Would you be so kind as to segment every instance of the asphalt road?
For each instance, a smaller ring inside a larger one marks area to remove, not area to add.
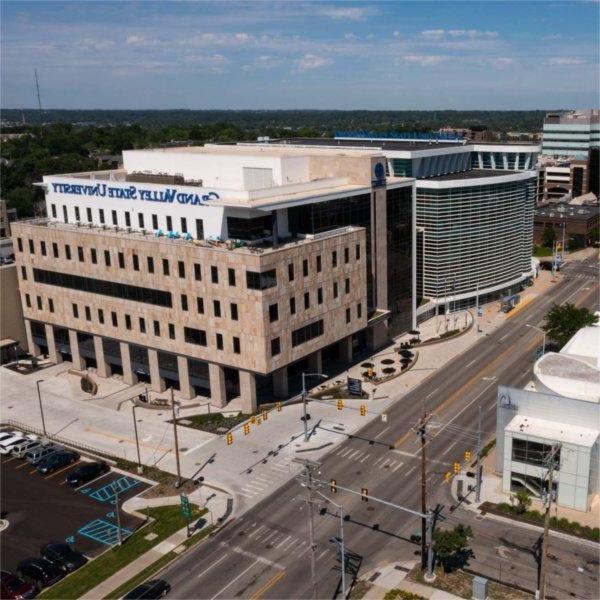
[[[487,336],[403,397],[388,411],[387,422],[373,421],[352,437],[342,433],[345,440],[321,460],[321,479],[357,490],[367,488],[369,494],[416,510],[420,509],[419,448],[412,428],[424,409],[434,415],[427,446],[428,466],[428,506],[443,505],[442,513],[450,522],[465,520],[475,529],[473,567],[496,577],[499,563],[506,567],[500,578],[520,581],[525,587],[536,589],[537,560],[531,551],[538,533],[493,522],[488,518],[478,521],[464,511],[448,512],[448,487],[444,482],[444,472],[451,470],[453,461],[462,461],[465,450],[475,448],[478,413],[481,404],[485,438],[494,437],[497,384],[522,386],[530,379],[535,349],[541,345],[541,335],[524,324],[538,325],[552,303],[574,302],[598,311],[598,287],[591,260],[575,267],[565,267],[561,280],[545,295],[516,310],[501,329]],[[294,479],[218,534],[164,571],[162,576],[172,584],[172,598],[312,598],[307,508],[304,489]],[[421,526],[418,518],[395,509],[343,492],[331,494],[328,486],[321,490],[351,516],[344,528],[347,550],[354,554],[359,575],[385,562],[414,559],[420,547],[410,542],[410,534]],[[555,567],[548,576],[548,592],[555,597],[597,598],[597,550],[590,545],[552,540],[549,551],[556,557]],[[315,506],[316,574],[319,598],[332,598],[339,592],[340,574],[336,548],[330,539],[339,535],[339,520],[331,503],[323,516]]]

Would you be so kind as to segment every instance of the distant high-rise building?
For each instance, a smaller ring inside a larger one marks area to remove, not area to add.
[[[548,113],[544,121],[543,131],[542,154],[557,156],[570,156],[586,159],[590,147],[600,145],[600,110],[595,108],[590,110],[580,110],[562,113]]]

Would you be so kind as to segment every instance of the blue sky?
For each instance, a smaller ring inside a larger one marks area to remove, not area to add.
[[[1,107],[31,107],[36,105],[33,69],[38,68],[44,108],[204,108],[271,109],[284,108],[365,109],[509,109],[587,107],[598,106],[599,3],[595,1],[529,1],[268,2],[132,2],[56,1],[36,2],[3,0],[1,4]]]

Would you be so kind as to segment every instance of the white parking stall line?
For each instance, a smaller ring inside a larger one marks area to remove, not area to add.
[[[499,340],[501,343],[507,336],[508,338],[509,333],[507,333],[503,335]]]
[[[251,539],[262,530],[266,527],[263,525],[261,525],[261,526],[254,530],[251,534],[247,536],[250,540]]]
[[[272,469],[276,469],[285,471],[289,471],[289,463],[284,464],[280,463],[274,463],[270,465],[271,470]]]
[[[397,450],[392,450],[393,453],[401,455],[412,458],[415,458],[417,455],[414,453],[410,453],[405,451]]]
[[[290,535],[288,535],[285,539],[278,543],[275,547],[278,549],[286,543],[292,536]]]
[[[364,462],[372,455],[370,454],[366,454],[359,462],[362,464]]]
[[[403,466],[404,464],[403,462],[399,462],[399,464],[395,467],[393,468],[391,472],[393,473],[395,472]]]
[[[299,557],[303,556],[310,548],[309,544],[298,556]]]

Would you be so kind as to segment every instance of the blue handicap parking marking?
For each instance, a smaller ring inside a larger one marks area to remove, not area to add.
[[[80,529],[78,531],[79,534],[106,545],[112,546],[118,542],[119,534],[119,529],[117,526],[102,519],[97,519],[90,522]],[[121,527],[121,533],[123,537],[132,534],[130,530]]]
[[[127,476],[123,476],[103,486],[89,493],[89,497],[90,497],[101,502],[107,502],[115,505],[115,499],[116,493],[123,494],[140,484],[139,480],[131,478]]]
[[[115,512],[113,511],[109,512],[106,515],[107,518],[114,518],[115,516]]]
[[[75,540],[74,536],[70,536],[65,539],[66,543],[71,544],[72,544],[76,541]]]

